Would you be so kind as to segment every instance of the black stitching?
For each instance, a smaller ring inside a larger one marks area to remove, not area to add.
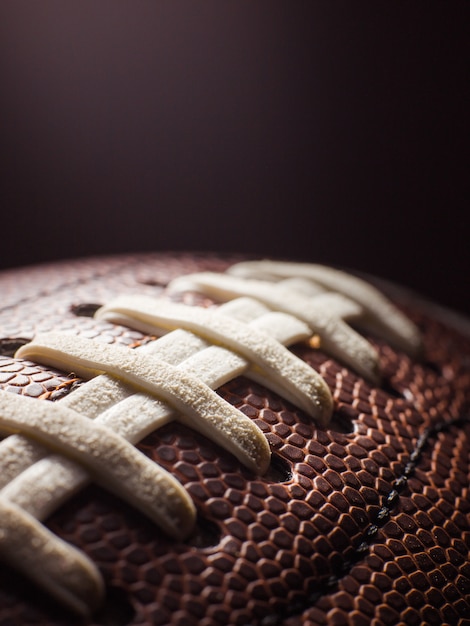
[[[401,494],[407,486],[408,480],[415,471],[430,440],[444,430],[469,421],[469,418],[460,417],[449,420],[445,420],[427,428],[420,434],[401,475],[392,482],[390,491],[383,499],[380,509],[374,519],[363,532],[362,538],[348,559],[343,562],[339,570],[325,581],[320,582],[316,591],[307,597],[302,607],[297,602],[294,606],[279,610],[276,615],[269,615],[261,621],[261,626],[280,626],[285,619],[296,616],[312,607],[323,596],[331,592],[343,577],[349,573],[353,566],[363,559],[368,552],[381,527],[388,521],[399,500]]]

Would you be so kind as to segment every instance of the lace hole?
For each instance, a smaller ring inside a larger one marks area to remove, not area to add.
[[[264,477],[267,481],[275,483],[282,483],[291,480],[292,476],[292,471],[290,466],[288,462],[282,458],[275,454],[272,454],[270,466],[267,471]]]
[[[126,593],[123,589],[116,587],[109,587],[107,591],[104,605],[100,609],[95,618],[95,624],[98,626],[127,626],[133,621],[136,612],[129,599]]]
[[[395,388],[390,380],[386,379],[382,381],[381,388],[384,392],[393,397],[399,399],[407,399],[405,394],[399,390]]]
[[[79,303],[81,304],[72,305],[70,308],[71,312],[76,316],[81,317],[93,317],[96,312],[102,305],[95,303]]]
[[[0,341],[0,356],[10,357],[14,357],[17,350],[22,346],[30,342],[30,339],[22,338],[2,338]]]
[[[335,410],[333,414],[330,422],[327,429],[337,433],[345,434],[349,434],[354,432],[354,423],[350,416],[347,415],[339,410]]]
[[[198,548],[203,548],[212,547],[218,544],[220,540],[221,534],[220,528],[214,523],[200,516],[199,515],[194,530],[189,538],[188,537],[187,543],[192,546]]]

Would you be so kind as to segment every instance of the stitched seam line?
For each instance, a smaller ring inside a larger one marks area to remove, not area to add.
[[[285,609],[280,609],[276,615],[269,615],[261,621],[261,626],[280,626],[285,619],[298,616],[305,611],[311,608],[324,596],[332,592],[343,577],[347,575],[358,562],[365,557],[377,536],[379,531],[390,518],[408,481],[412,477],[420,462],[424,451],[427,447],[430,440],[443,431],[455,426],[470,422],[470,417],[460,417],[449,420],[444,420],[432,426],[425,428],[418,438],[401,475],[392,482],[392,488],[388,494],[383,497],[381,507],[375,518],[362,533],[362,539],[355,548],[351,557],[343,562],[340,569],[318,585],[318,589],[307,597],[304,602],[296,603]]]

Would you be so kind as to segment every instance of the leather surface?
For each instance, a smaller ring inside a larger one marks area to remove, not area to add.
[[[202,436],[174,422],[145,438],[137,447],[175,475],[194,498],[199,517],[195,534],[180,544],[168,538],[140,514],[94,484],[67,502],[46,522],[49,528],[87,553],[99,567],[111,592],[107,608],[89,624],[169,625],[173,626],[347,624],[470,624],[470,535],[469,466],[470,340],[408,302],[406,311],[422,330],[425,347],[424,361],[415,362],[374,337],[369,338],[379,352],[383,382],[375,388],[319,350],[301,343],[292,350],[323,375],[336,399],[332,424],[320,430],[303,413],[259,385],[241,376],[220,388],[219,393],[253,419],[265,433],[273,450],[273,464],[265,477],[252,476],[235,459]],[[43,330],[64,330],[111,343],[115,342],[133,347],[152,339],[136,331],[91,319],[95,306],[120,293],[164,294],[164,285],[177,275],[201,269],[222,270],[232,261],[207,255],[174,255],[156,254],[86,260],[6,272],[0,275],[0,386],[10,392],[27,394],[41,401],[58,401],[82,382],[72,373],[56,371],[11,357],[14,347]],[[0,625],[72,624],[74,619],[52,604],[11,568],[0,565]],[[185,294],[184,302],[207,305],[211,302],[194,294]]]

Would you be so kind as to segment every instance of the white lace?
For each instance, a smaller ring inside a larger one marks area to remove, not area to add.
[[[17,356],[70,371],[91,380],[55,405],[5,393],[0,393],[0,430],[17,433],[0,442],[0,554],[40,583],[49,592],[76,611],[87,613],[99,603],[103,585],[96,568],[86,557],[47,531],[40,522],[88,481],[91,476],[139,508],[167,532],[180,540],[190,534],[195,518],[195,506],[177,479],[132,447],[147,434],[174,419],[181,420],[228,450],[253,472],[263,473],[269,465],[270,453],[266,438],[253,422],[211,390],[242,373],[271,388],[311,416],[320,426],[326,426],[333,410],[330,391],[320,375],[284,347],[318,334],[323,348],[375,383],[379,378],[378,357],[370,344],[348,326],[347,321],[359,320],[414,354],[419,348],[419,332],[384,297],[363,282],[343,274],[323,272],[316,267],[267,263],[233,266],[231,274],[197,274],[172,282],[171,289],[191,287],[229,302],[212,311],[145,297],[121,297],[99,309],[96,317],[165,336],[134,351],[69,335],[49,333],[38,337],[18,351]],[[325,293],[327,287],[341,289],[343,293]]]

